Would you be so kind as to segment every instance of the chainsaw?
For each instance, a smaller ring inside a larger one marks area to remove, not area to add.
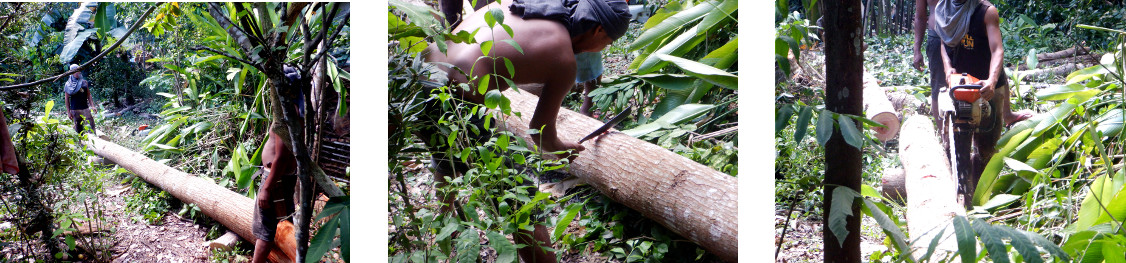
[[[993,129],[992,125],[982,127],[985,121],[990,119],[992,112],[990,102],[981,97],[980,91],[983,87],[981,85],[971,84],[979,81],[978,79],[965,73],[958,76],[954,76],[956,85],[949,90],[949,94],[952,102],[951,114],[956,128],[961,129],[969,129],[969,131],[986,132]]]
[[[944,120],[940,122],[941,127],[939,131],[943,146],[947,149],[947,156],[953,169],[953,174],[957,180],[958,186],[959,201],[968,209],[972,209],[972,200],[978,179],[972,170],[972,151],[974,134],[988,132],[993,130],[996,122],[992,118],[992,109],[990,103],[981,96],[982,85],[976,85],[978,79],[966,73],[953,76],[952,87],[942,92],[949,93],[949,103],[940,95],[939,110],[943,112]]]

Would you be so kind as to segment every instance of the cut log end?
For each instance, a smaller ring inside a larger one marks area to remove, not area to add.
[[[902,204],[906,202],[907,196],[905,181],[904,170],[901,168],[892,168],[885,171],[881,180],[882,195],[886,198],[900,203]]]
[[[235,245],[239,239],[238,235],[234,232],[228,230],[226,233],[218,238],[208,242],[208,246],[213,250],[226,251],[230,251]]]

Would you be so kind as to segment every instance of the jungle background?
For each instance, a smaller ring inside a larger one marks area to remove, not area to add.
[[[247,262],[254,243],[242,242],[230,249],[210,249],[206,243],[223,235],[228,230],[192,204],[186,204],[136,176],[94,155],[82,142],[86,139],[73,131],[73,123],[66,117],[62,88],[66,76],[29,88],[18,85],[55,76],[68,70],[70,64],[84,64],[102,53],[107,54],[83,70],[100,111],[95,116],[99,133],[104,138],[188,173],[197,175],[253,199],[258,182],[261,150],[272,116],[269,111],[272,70],[264,60],[303,65],[304,74],[318,73],[320,90],[308,96],[318,107],[307,119],[308,142],[327,142],[312,155],[338,188],[348,192],[348,101],[350,57],[348,3],[301,5],[269,3],[241,4],[163,3],[0,3],[0,78],[0,104],[6,116],[16,149],[30,176],[0,175],[0,253],[5,261],[76,261]],[[307,261],[345,261],[349,258],[348,201],[346,197],[319,198]],[[262,39],[288,32],[294,45],[279,45]],[[293,26],[283,26],[287,6],[300,20]],[[228,30],[233,20],[248,31],[239,36]]]
[[[609,199],[590,186],[582,185],[567,189],[561,196],[533,195],[520,182],[556,183],[566,179],[566,162],[541,158],[533,146],[507,132],[493,131],[494,136],[483,145],[467,145],[465,120],[488,109],[508,113],[508,100],[498,95],[484,105],[456,104],[446,89],[430,94],[423,87],[433,67],[423,62],[420,52],[433,42],[472,41],[467,32],[450,32],[434,14],[439,14],[437,1],[391,1],[388,15],[389,123],[389,180],[388,251],[392,262],[465,261],[516,262],[516,248],[508,236],[531,223],[529,211],[542,211],[558,256],[565,262],[718,262],[715,255],[627,207]],[[636,13],[625,36],[603,50],[604,73],[600,88],[590,93],[594,103],[592,117],[605,122],[629,106],[636,112],[616,127],[623,132],[662,147],[731,176],[738,175],[737,45],[737,2],[732,0],[658,0],[654,1],[629,1]],[[421,141],[413,136],[424,100],[440,100],[456,113],[442,128],[455,131],[449,139],[454,145],[451,151],[471,163],[472,170],[446,187],[436,187],[428,169],[430,157]],[[439,191],[456,193],[468,218],[437,213],[440,203],[434,196]],[[576,89],[564,102],[565,107],[576,111],[581,103],[581,89]],[[509,206],[507,199],[527,202],[521,206]]]
[[[965,262],[1053,261],[1112,262],[1123,260],[1123,231],[1126,171],[1123,167],[1123,83],[1126,42],[1126,9],[1121,1],[991,1],[1000,12],[1005,56],[1004,67],[1008,76],[1013,110],[1032,109],[1039,115],[1007,129],[997,146],[1000,151],[980,178],[992,187],[980,187],[975,194],[989,201],[976,207],[954,223],[965,222],[963,228],[956,228],[960,249],[956,254],[932,255],[933,242],[905,236],[904,204],[888,195],[885,176],[899,168],[898,139],[880,143],[869,129],[846,131],[844,136],[856,139],[848,143],[862,150],[863,188],[853,194],[864,200],[861,230],[863,260],[875,262],[950,261],[959,254]],[[822,210],[825,157],[822,149],[835,121],[824,114],[825,78],[820,5],[818,0],[775,1],[775,103],[775,255],[778,262],[821,262],[824,247],[823,232],[833,228],[821,221],[824,214],[842,212]],[[864,71],[873,75],[885,89],[903,120],[912,115],[929,115],[929,75],[912,68],[913,21],[915,1],[863,0]],[[924,248],[909,253],[907,246]]]

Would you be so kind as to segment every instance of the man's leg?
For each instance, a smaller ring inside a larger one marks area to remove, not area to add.
[[[250,262],[256,263],[263,262],[267,262],[267,259],[270,252],[270,243],[271,242],[259,239],[256,239],[255,245],[255,249],[253,255],[252,261]]]
[[[579,84],[583,87],[582,96],[582,104],[579,111],[582,115],[591,116],[592,114],[592,109],[593,103],[592,99],[589,95],[593,90],[597,89],[601,77]]]
[[[525,262],[545,263],[544,262],[552,263],[556,262],[556,255],[551,251],[542,248],[545,247],[552,247],[549,234],[545,226],[536,224],[534,231],[520,230],[515,234],[515,240],[517,244],[524,244],[525,247],[518,249],[518,253]]]
[[[95,122],[95,120],[92,114],[90,109],[86,109],[85,111],[84,109],[83,115],[86,119],[86,122],[88,122],[90,127],[90,133],[95,135],[96,136],[97,136]]]
[[[992,117],[989,119],[991,123],[983,123],[982,126],[992,125],[992,130],[974,133],[974,145],[976,149],[972,158],[973,172],[974,177],[970,181],[972,186],[976,186],[986,165],[992,157],[996,151],[995,147],[1004,127],[1003,116],[1008,111],[1004,109],[1007,104],[1009,94],[1007,86],[1000,86],[997,90],[991,102],[992,108]]]
[[[941,59],[941,55],[939,49],[941,45],[939,38],[928,34],[925,52],[928,59],[928,68],[930,72],[931,96],[931,114],[936,124],[937,128],[939,123],[941,123],[938,104],[938,96],[941,89],[946,86],[945,81],[945,77],[943,71],[943,63]]]

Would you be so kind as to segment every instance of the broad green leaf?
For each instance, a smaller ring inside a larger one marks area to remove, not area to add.
[[[1003,232],[997,229],[993,226],[980,219],[975,219],[972,225],[974,230],[980,238],[990,258],[995,262],[1002,263],[1006,263],[1010,262],[1005,243],[1002,239],[1006,236]]]
[[[694,119],[715,107],[714,105],[700,104],[684,104],[670,111],[656,120],[621,132],[634,137],[639,137],[659,129],[662,127],[676,125],[682,122]]]
[[[862,133],[856,128],[856,124],[849,117],[842,114],[838,116],[838,121],[842,135],[846,142],[850,145],[858,149],[863,149],[864,142],[864,138]]]
[[[1066,251],[1070,256],[1077,257],[1079,262],[1103,262],[1102,251],[1102,246],[1105,242],[1101,240],[1106,236],[1098,231],[1088,230],[1086,231],[1080,231],[1070,235],[1062,246],[1062,250]]]
[[[461,225],[458,223],[454,222],[450,222],[445,225],[439,232],[437,236],[435,236],[434,240],[443,240],[449,237],[453,233],[459,230]]]
[[[497,108],[502,98],[500,91],[496,89],[488,90],[485,95],[485,99],[484,103],[487,108],[493,109]],[[487,85],[487,81],[481,81],[484,83]]]
[[[1080,98],[1084,97],[1088,98],[1097,94],[1101,91],[1100,90],[1087,88],[1083,85],[1076,83],[1064,85],[1056,85],[1036,92],[1037,96],[1040,100],[1066,100],[1073,97],[1079,96]],[[1080,100],[1085,101],[1085,98]]]
[[[878,206],[874,203],[866,198],[861,198],[864,202],[865,206],[873,217],[881,227],[889,236],[900,251],[909,251],[910,249],[907,244],[906,237],[902,232],[898,225],[893,221],[880,209],[871,209]],[[834,196],[834,203],[836,203],[836,196]],[[845,187],[837,187],[837,189],[843,188]],[[837,239],[841,239],[839,235]],[[837,191],[834,188],[834,193]]]
[[[500,41],[507,43],[516,49],[520,54],[524,54],[524,52],[521,47],[515,40],[511,39],[505,39]]]
[[[689,90],[693,88],[696,78],[687,75],[677,74],[646,74],[644,75],[636,76],[646,82],[663,89],[681,91]]]
[[[820,146],[824,147],[830,138],[835,129],[834,128],[834,124],[836,123],[833,119],[833,113],[827,110],[822,110],[819,114],[819,120],[817,125],[815,128],[816,134],[816,138]]]
[[[943,236],[943,235],[947,228],[943,228],[932,238],[927,247],[925,254],[918,260],[924,262],[930,261],[929,260]]]
[[[689,74],[719,86],[733,90],[737,88],[738,84],[738,76],[734,75],[722,70],[697,62],[677,57],[666,55],[656,55],[661,59],[672,63]]]
[[[992,156],[980,176],[978,184],[973,197],[973,204],[978,205],[983,205],[987,198],[992,196],[992,189],[997,182],[996,180],[1002,166],[1003,159],[1011,153],[1031,132],[1031,130],[1024,130],[1013,136],[1013,139],[1008,142],[1002,149]]]
[[[497,254],[496,262],[501,263],[512,263],[517,262],[517,249],[514,244],[507,239],[505,235],[497,232],[490,231],[486,235],[491,246],[495,250]],[[473,242],[477,242],[475,239]]]
[[[786,36],[779,36],[778,38],[782,40],[789,46],[790,54],[793,54],[795,61],[799,60],[800,58],[800,46],[796,40],[790,37]],[[788,58],[789,56],[787,55],[783,55]]]
[[[562,213],[563,217],[559,219],[554,229],[553,234],[551,239],[558,243],[560,238],[565,231],[570,225],[570,224],[577,215],[579,211],[583,206],[581,203],[576,203],[568,206],[566,210]]]
[[[306,263],[320,262],[321,258],[333,247],[333,240],[339,229],[338,225],[340,220],[336,219],[330,219],[319,229],[314,237],[310,241],[305,260]]]
[[[1043,262],[1037,249],[1029,238],[1019,231],[1010,227],[1003,225],[996,225],[998,226],[993,226],[994,230],[1001,231],[1009,237],[1012,246],[1022,256],[1025,262],[1038,263]]]
[[[1070,260],[1070,258],[1068,254],[1053,242],[1038,234],[1025,231],[1020,231],[1023,233],[1033,242],[1037,245],[1045,249],[1049,254],[1066,262]]]
[[[1086,68],[1070,73],[1066,78],[1066,84],[1071,84],[1080,82],[1091,78],[1097,76],[1104,75],[1110,72],[1104,66],[1100,65],[1097,65]]]
[[[1122,245],[1116,242],[1105,242],[1102,247],[1102,254],[1106,263],[1126,263],[1126,250],[1124,250]]]
[[[1108,138],[1117,136],[1123,131],[1124,115],[1124,110],[1120,108],[1121,109],[1111,109],[1098,117],[1097,120],[1098,124],[1096,130],[1102,134],[1102,139],[1106,140]]]
[[[882,198],[881,194],[873,187],[866,184],[862,184],[861,187],[861,195],[867,197],[878,198]]]
[[[636,50],[642,47],[658,42],[657,40],[673,32],[682,27],[690,25],[694,22],[710,12],[716,10],[714,0],[709,2],[697,4],[697,5],[677,13],[665,19],[661,20],[659,24],[645,31],[632,42],[627,48],[629,50]]]
[[[796,127],[795,126],[794,141],[800,144],[804,138],[812,116],[813,107],[800,107],[802,108],[795,123]]]
[[[958,246],[958,253],[963,263],[974,263],[977,254],[976,249],[976,238],[973,229],[964,216],[958,215],[953,218],[953,224]]]
[[[681,56],[688,52],[704,40],[707,35],[697,34],[698,26],[687,30],[663,45],[651,53],[639,55],[636,59],[643,61],[636,67],[636,72],[640,74],[647,74],[658,70],[664,67],[668,63],[661,55],[674,56]]]
[[[1035,126],[1031,135],[1038,136],[1047,129],[1059,123],[1074,113],[1076,107],[1078,103],[1075,98],[1072,98],[1063,103],[1061,103],[1054,109],[1047,114],[1043,114],[1044,116],[1042,120]]]
[[[1027,65],[1029,69],[1033,69],[1037,68],[1039,62],[1036,56],[1038,54],[1036,53],[1037,49],[1035,48],[1030,48],[1026,57],[1026,65]]]
[[[477,231],[462,231],[457,240],[457,258],[456,262],[475,262],[479,259],[480,245]]]
[[[794,106],[790,104],[784,104],[779,107],[776,111],[775,122],[776,126],[775,133],[779,133],[789,124],[792,117],[794,113]]]
[[[713,11],[710,11],[699,24],[702,33],[707,32],[718,25],[720,25],[737,18],[732,15],[738,8],[738,0],[721,0],[717,2],[715,1],[700,3],[700,5],[705,5],[718,4]]]
[[[1075,229],[1081,231],[1086,230],[1092,226],[1100,223],[1099,220],[1105,213],[1103,209],[1109,205],[1116,194],[1120,193],[1121,187],[1115,187],[1108,174],[1103,174],[1095,179],[1089,186],[1090,190],[1083,200],[1080,206],[1078,219],[1074,224]]]
[[[849,232],[846,226],[848,217],[853,216],[853,202],[860,196],[853,190],[842,186],[838,186],[833,189],[832,203],[830,207],[829,216],[829,229],[839,242],[838,246],[843,247],[843,243]]]
[[[1006,194],[999,194],[991,199],[982,206],[983,209],[991,211],[995,209],[1004,207],[1020,199],[1020,196],[1016,195]]]

